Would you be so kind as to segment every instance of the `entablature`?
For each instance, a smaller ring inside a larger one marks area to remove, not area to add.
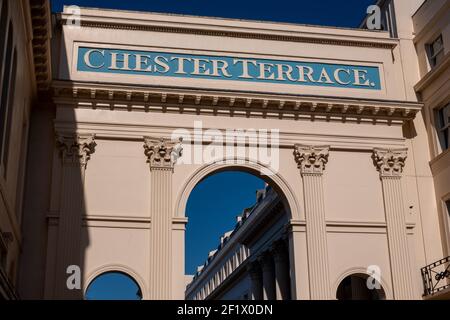
[[[193,114],[252,117],[259,118],[300,119],[347,122],[368,122],[376,124],[402,125],[407,121],[412,120],[422,107],[422,103],[399,101],[318,96],[268,93],[264,92],[227,91],[184,88],[172,88],[157,86],[131,86],[115,84],[102,84],[85,82],[55,81],[53,85],[53,96],[56,104],[78,108],[106,109],[115,110]]]

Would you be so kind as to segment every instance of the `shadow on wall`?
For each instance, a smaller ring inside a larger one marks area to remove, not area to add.
[[[407,139],[412,139],[416,137],[417,135],[417,133],[413,120],[408,120],[410,121],[406,121],[402,128],[403,137]]]
[[[84,176],[88,166],[90,156],[95,152],[95,141],[92,135],[79,135],[73,121],[63,128],[58,128],[54,121],[57,113],[57,108],[49,92],[46,97],[42,96],[31,111],[25,192],[22,230],[24,237],[21,258],[18,290],[22,299],[84,299],[84,279],[85,252],[89,244],[89,235],[85,227],[85,201]],[[55,28],[52,46],[53,55],[67,57],[64,38],[60,27]],[[58,66],[53,65],[53,78],[59,78],[60,74],[69,74],[67,60]],[[75,119],[75,115],[65,115],[69,119]],[[66,113],[73,109],[65,108]],[[61,59],[52,59],[57,63]]]

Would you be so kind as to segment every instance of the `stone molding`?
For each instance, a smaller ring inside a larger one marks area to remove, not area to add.
[[[52,79],[51,56],[52,19],[52,15],[49,1],[43,0],[31,0],[29,4],[29,14],[32,31],[32,41],[30,41],[33,54],[33,62],[36,81],[38,91],[45,91],[49,89]]]
[[[181,33],[186,34],[221,37],[226,37],[291,42],[310,43],[327,45],[331,45],[393,49],[398,45],[398,40],[388,38],[372,37],[367,34],[367,30],[361,31],[366,35],[357,36],[345,34],[339,35],[330,35],[326,36],[321,32],[307,32],[298,29],[304,27],[303,25],[287,24],[287,26],[296,27],[296,31],[291,28],[285,29],[286,24],[273,22],[267,22],[271,25],[270,29],[264,26],[259,22],[252,21],[252,23],[257,23],[258,26],[251,28],[233,25],[229,27],[214,23],[216,19],[234,22],[238,20],[232,19],[223,19],[211,18],[203,19],[194,24],[188,22],[184,22],[182,18],[199,18],[191,16],[180,15],[176,23],[172,21],[162,18],[160,13],[157,18],[150,16],[143,19],[135,19],[129,18],[127,23],[122,19],[118,19],[114,17],[96,16],[82,13],[81,20],[81,27],[88,28],[159,32],[179,34]],[[69,13],[64,12],[57,15],[57,22],[61,25],[66,25],[71,18]],[[272,26],[277,25],[283,27],[278,30]]]
[[[325,166],[328,161],[329,151],[330,146],[313,146],[297,144],[294,147],[294,155],[297,165],[300,170],[302,175],[307,174],[323,174]]]
[[[388,177],[401,177],[407,156],[407,148],[397,149],[384,149],[374,148],[372,157],[376,168],[379,172],[381,178]]]
[[[75,134],[71,136],[69,135],[65,135],[57,134],[56,139],[56,144],[58,149],[59,149],[63,164],[68,164],[79,165],[84,168],[86,167],[92,153],[94,153],[96,145],[95,140],[95,134],[87,135],[79,135]]]
[[[403,124],[407,121],[414,119],[416,114],[422,109],[423,104],[410,102],[366,99],[359,99],[344,97],[330,97],[306,95],[284,94],[263,92],[211,90],[188,88],[174,88],[155,86],[144,86],[104,84],[59,80],[53,82],[53,99],[56,104],[70,107],[151,112],[167,112],[193,114],[219,114],[235,116],[241,115],[245,116],[269,118],[304,119],[308,119],[332,121],[362,122],[396,124]]]
[[[173,170],[178,158],[182,156],[182,138],[179,138],[178,142],[174,142],[169,139],[163,138],[159,138],[144,136],[144,153],[147,158],[147,163],[149,163],[151,169],[164,169]]]

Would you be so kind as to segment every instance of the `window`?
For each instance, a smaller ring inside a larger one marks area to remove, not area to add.
[[[436,112],[436,128],[440,144],[442,151],[446,151],[449,147],[450,133],[449,126],[450,128],[450,104],[448,104],[442,108],[438,109]]]
[[[13,105],[14,98],[13,100],[15,89],[16,80],[17,64],[17,54],[16,49],[14,49],[11,72],[11,76],[9,82],[10,82],[9,89],[9,96],[6,108],[7,108],[7,113],[6,118],[4,138],[4,145],[2,157],[2,161],[4,166],[4,177],[6,180],[6,176],[8,164],[9,146],[11,129],[14,104]]]
[[[14,32],[12,23],[10,20],[8,27],[6,20],[8,15],[6,11],[7,9],[6,5],[7,1],[3,1],[2,11],[0,15],[0,24],[1,28],[0,33],[0,57],[1,61],[0,70],[0,150],[0,163],[3,170],[3,177],[6,178],[9,146],[10,134],[12,124],[13,106],[13,100],[15,87],[17,67],[17,53],[14,47]]]
[[[428,45],[429,59],[430,67],[432,68],[439,64],[442,60],[444,56],[444,49],[443,44],[442,35],[439,35],[436,39],[429,44]]]

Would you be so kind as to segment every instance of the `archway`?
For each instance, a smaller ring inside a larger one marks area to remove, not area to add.
[[[374,279],[370,279],[371,287],[367,286],[367,281],[369,277],[367,274],[357,273],[356,274],[352,274],[344,278],[340,283],[337,289],[336,294],[336,298],[339,300],[385,300],[386,296],[385,292],[381,284]]]
[[[282,223],[276,227],[282,230],[276,235],[277,239],[272,239],[283,247],[281,251],[286,252],[285,273],[287,275],[283,280],[286,284],[284,287],[283,298],[290,297],[292,285],[295,281],[289,277],[294,272],[289,272],[289,268],[293,268],[293,263],[289,254],[289,243],[286,228],[293,216],[298,217],[298,208],[292,190],[285,181],[277,172],[267,176],[260,175],[261,169],[261,164],[247,162],[244,164],[234,165],[224,164],[220,162],[204,166],[196,171],[192,177],[188,179],[183,191],[178,199],[176,208],[178,217],[188,216],[189,221],[187,227],[187,234],[190,228],[189,223],[192,223],[189,212],[190,208],[189,201],[191,194],[195,194],[197,188],[203,184],[208,182],[216,176],[228,174],[231,175],[238,172],[242,175],[252,176],[260,182],[260,187],[246,190],[247,195],[249,191],[253,193],[253,201],[242,206],[238,212],[233,211],[230,216],[233,225],[238,225],[243,216],[258,204],[257,195],[268,192],[274,196],[277,200],[278,206],[278,210],[282,211],[282,218],[276,223]],[[189,257],[186,257],[186,265],[188,274],[194,271],[197,276],[206,264],[210,261],[217,251],[221,249],[223,245],[223,239],[234,233],[235,229],[228,230],[226,227],[220,234],[216,234],[216,241],[209,243],[209,250],[201,250],[200,253],[204,258],[199,264],[199,269],[194,269],[190,260]],[[250,292],[245,292],[240,296],[233,296],[233,299],[239,299],[245,297],[252,296]],[[222,276],[218,275],[218,279],[214,280],[216,284],[223,280]],[[272,297],[274,296],[275,285],[273,282]],[[268,290],[268,298],[270,299],[270,289],[264,288]],[[282,233],[284,241],[279,241]],[[273,221],[267,222],[269,227]],[[254,249],[249,249],[251,255]],[[273,256],[270,258],[274,264]],[[267,247],[266,251],[263,255],[267,255]],[[261,256],[262,252],[256,253]],[[189,239],[186,244],[189,246]],[[192,249],[187,246],[187,250]]]
[[[293,188],[279,172],[275,172],[266,166],[258,162],[254,162],[247,159],[233,158],[225,158],[203,166],[195,171],[186,181],[176,201],[174,216],[179,218],[186,217],[186,207],[189,196],[197,184],[207,177],[219,172],[226,171],[241,171],[258,176],[271,186],[281,197],[290,219],[300,219],[300,210]],[[261,175],[261,172],[270,172],[270,175]]]
[[[206,177],[198,183],[189,196],[186,211],[186,215],[189,219],[186,227],[185,240],[185,270],[186,274],[196,274],[198,266],[202,265],[208,257],[208,253],[216,248],[219,242],[221,236],[233,229],[237,221],[237,217],[242,214],[244,210],[248,210],[255,205],[255,191],[265,189],[265,182],[258,177],[243,171],[222,171],[214,173]]]
[[[136,280],[124,272],[118,271],[109,271],[101,274],[94,278],[89,284],[84,295],[86,300],[142,300],[143,296],[142,291]]]

